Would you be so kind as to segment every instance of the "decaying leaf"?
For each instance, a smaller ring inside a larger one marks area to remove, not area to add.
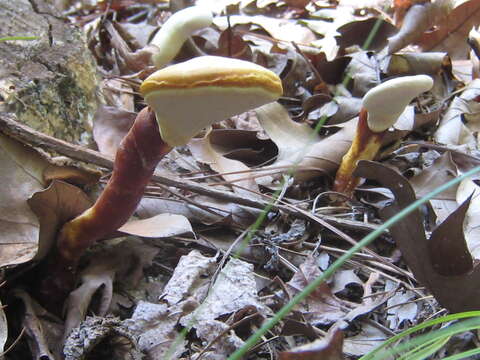
[[[248,307],[254,307],[259,312],[265,315],[269,314],[270,310],[260,302],[253,273],[253,265],[243,261],[232,258],[225,266],[219,274],[215,282],[212,286],[207,296],[198,309],[190,315],[182,318],[181,323],[185,325],[189,323],[189,321],[194,320],[199,323],[205,322],[217,319],[219,316],[232,313]]]
[[[375,326],[362,322],[360,324],[361,328],[361,332],[351,337],[344,339],[344,344],[343,349],[344,353],[349,355],[360,356],[364,355],[372,350],[378,346],[385,341],[389,336]]]
[[[198,250],[193,250],[187,256],[182,256],[169,282],[165,287],[161,300],[173,305],[187,299],[192,296],[196,298],[198,297],[199,302],[202,298],[204,289],[202,289],[206,283],[206,277],[210,277],[213,273],[216,263],[216,259],[213,257],[209,257],[203,256]]]
[[[469,150],[473,150],[477,148],[477,140],[473,132],[478,129],[478,125],[471,129],[468,126],[468,121],[464,123],[465,118],[470,118],[473,125],[478,124],[478,113],[480,109],[480,105],[476,100],[480,93],[480,79],[475,79],[464,89],[461,95],[454,98],[451,103],[446,113],[445,113],[435,134],[435,139],[438,143],[450,145],[455,147],[466,148]]]
[[[63,351],[66,360],[86,359],[97,354],[101,354],[107,358],[114,358],[117,353],[121,354],[125,359],[139,360],[144,356],[138,348],[137,340],[133,333],[128,330],[121,320],[110,316],[111,317],[89,317],[73,330],[67,339]]]
[[[343,318],[348,308],[344,302],[336,297],[332,292],[328,284],[324,282],[302,302],[297,307],[297,311],[301,312],[307,321],[313,324],[330,324]],[[300,267],[300,271],[294,274],[292,278],[286,285],[290,298],[296,295],[300,292],[312,281],[322,274],[314,258],[310,256],[305,261]]]
[[[28,205],[27,201],[34,193],[43,189],[45,185],[43,178],[43,171],[49,164],[36,151],[1,134],[0,135],[0,162],[2,170],[0,176],[2,187],[0,194],[0,267],[8,265],[20,264],[31,260],[37,252],[40,231],[38,219]]]
[[[53,181],[47,189],[37,192],[28,200],[28,204],[39,220],[40,224],[40,230],[38,248],[38,252],[34,259],[41,259],[45,257],[54,243],[59,227],[67,221],[78,215],[91,206],[91,201],[81,189],[67,183],[60,181]]]
[[[160,214],[149,218],[138,220],[132,220],[123,225],[118,231],[137,236],[158,238],[175,236],[187,233],[194,233],[190,223],[187,218],[182,215],[172,214]]]
[[[463,223],[463,230],[468,249],[473,258],[476,260],[480,259],[480,196],[479,198],[480,192],[479,187],[470,179],[464,179],[459,185],[457,191],[457,202],[460,204],[465,202],[469,198],[471,198]]]
[[[208,359],[217,360],[221,360],[225,359],[240,347],[244,345],[244,341],[231,329],[229,325],[224,322],[216,320],[208,320],[210,321],[199,322],[195,325],[197,336],[210,345],[205,355]]]
[[[407,45],[412,43],[421,37],[423,33],[441,20],[447,17],[451,9],[449,0],[439,0],[441,1],[429,2],[421,4],[416,4],[410,7],[407,12],[400,30],[397,34],[389,39],[389,46],[388,48],[389,54],[393,54]]]
[[[387,321],[389,321],[389,329],[397,330],[405,320],[413,322],[417,315],[418,307],[416,302],[410,300],[414,299],[415,295],[412,291],[408,290],[402,291],[397,290],[387,301],[388,312]],[[385,290],[388,291],[397,289],[397,284],[390,280],[386,280]]]
[[[315,341],[280,353],[279,360],[316,360],[320,359],[325,360],[342,360],[344,359],[342,350],[344,337],[342,331],[338,329],[329,332],[327,337]]]
[[[49,325],[45,321],[48,317],[47,313],[25,290],[17,288],[12,291],[11,295],[18,299],[22,304],[24,310],[22,316],[22,324],[25,330],[28,341],[33,357],[37,359],[54,359],[55,357],[52,351],[56,352],[57,357],[61,350],[61,338],[59,333],[55,334],[55,330],[61,327],[59,319],[54,319],[58,322],[54,325],[51,321]]]
[[[254,198],[258,196],[259,190],[257,185],[253,179],[249,177],[250,170],[246,165],[239,161],[230,159],[223,156],[214,150],[208,136],[199,139],[195,138],[190,141],[188,145],[194,157],[200,162],[208,164],[213,170],[217,172],[228,182],[233,186],[233,190],[241,195]]]
[[[109,106],[102,106],[97,109],[94,120],[93,135],[100,152],[113,158],[115,155],[121,140],[123,139],[134,122],[136,115],[135,113],[118,108]]]
[[[92,259],[89,264],[80,275],[80,285],[73,291],[69,295],[66,306],[66,317],[64,334],[64,338],[68,337],[73,329],[80,325],[84,319],[95,295],[99,296],[99,300],[94,310],[98,316],[105,316],[111,305],[114,287],[114,282],[120,282],[124,288],[131,286],[136,286],[143,274],[143,268],[150,265],[159,250],[153,247],[134,240],[127,240],[113,247],[100,252],[93,253]]]
[[[124,321],[125,326],[134,334],[138,337],[138,341],[139,349],[148,355],[151,359],[165,359],[167,354],[171,347],[173,351],[171,353],[172,358],[178,358],[185,350],[186,340],[177,338],[179,334],[176,328],[179,319],[183,314],[182,312],[165,304],[150,303],[145,301],[139,301],[131,318]]]
[[[174,273],[165,287],[158,304],[142,301],[138,303],[132,318],[125,321],[126,326],[139,337],[139,345],[141,350],[145,352],[153,359],[163,359],[170,350],[173,356],[179,356],[184,352],[186,340],[175,341],[179,335],[177,326],[180,319],[195,309],[206,294],[205,286],[208,285],[208,278],[213,273],[216,262],[216,258],[203,256],[200,252],[195,250],[186,255],[181,257]]]
[[[465,58],[469,50],[467,42],[468,35],[473,26],[479,25],[480,19],[480,2],[476,0],[463,1],[463,0],[451,2],[447,0],[435,1],[449,10],[446,14],[447,16],[440,19],[435,22],[436,28],[433,32],[425,32],[422,36],[419,42],[424,51],[428,51],[432,52],[439,51],[448,51],[449,55],[454,59]],[[453,3],[454,8],[450,12],[449,3]]]

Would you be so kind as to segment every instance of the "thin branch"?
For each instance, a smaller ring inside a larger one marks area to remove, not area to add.
[[[73,159],[98,166],[110,170],[113,168],[113,159],[104,155],[99,152],[46,135],[16,121],[14,115],[8,113],[0,112],[0,131],[9,136],[27,145],[37,147],[66,156]],[[222,191],[184,179],[177,179],[161,175],[157,171],[153,176],[152,180],[163,185],[173,187],[217,199],[257,209],[264,209],[269,203],[268,197],[264,202],[264,200],[249,198],[235,193]],[[309,220],[319,223],[324,226],[326,222],[330,225],[325,227],[336,226],[356,231],[370,232],[376,229],[376,225],[355,221],[336,218],[332,216],[327,216],[323,215],[321,219],[291,205],[286,205],[274,204],[272,209],[283,212],[294,217]]]

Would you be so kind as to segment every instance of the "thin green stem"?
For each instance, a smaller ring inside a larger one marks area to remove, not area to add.
[[[398,334],[390,338],[376,348],[360,358],[360,360],[370,360],[374,359],[374,355],[389,345],[394,343],[402,338],[420,330],[439,324],[457,320],[462,319],[473,317],[480,317],[480,311],[469,311],[455,314],[451,314],[424,322],[415,326],[405,330]]]
[[[37,36],[10,36],[8,37],[2,37],[0,38],[0,42],[9,41],[23,40],[24,41],[30,41],[39,39],[39,37]]]

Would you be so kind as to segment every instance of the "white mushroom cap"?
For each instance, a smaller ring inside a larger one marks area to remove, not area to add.
[[[167,143],[172,146],[184,145],[204,128],[214,123],[255,108],[278,99],[283,92],[281,82],[278,76],[266,68],[247,61],[215,56],[203,56],[159,70],[151,75],[142,83],[140,91],[148,104],[155,111],[162,138]]]
[[[380,84],[367,92],[363,99],[363,107],[367,110],[368,114],[367,120],[369,128],[374,132],[381,132],[386,130],[395,123],[398,118],[403,112],[408,104],[416,97],[422,93],[431,89],[433,85],[433,79],[426,75],[417,75],[413,76],[408,76],[392,79]]]
[[[171,16],[163,25],[152,40],[150,44],[159,48],[157,52],[153,54],[152,59],[154,66],[160,69],[174,59],[184,42],[196,31],[211,25],[213,20],[213,16],[210,10],[201,6],[192,6],[179,11]]]

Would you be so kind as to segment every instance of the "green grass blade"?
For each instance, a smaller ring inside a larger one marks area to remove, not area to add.
[[[401,333],[390,338],[369,353],[360,358],[359,360],[370,360],[375,358],[374,355],[389,345],[396,342],[402,338],[420,330],[439,324],[472,317],[480,317],[480,311],[471,311],[469,312],[465,312],[443,316],[420,324],[406,330]]]
[[[35,36],[10,36],[8,37],[2,37],[0,38],[0,42],[9,41],[21,40],[26,41],[30,41],[39,39],[39,37]]]
[[[480,317],[473,317],[475,318],[468,319],[438,330],[422,335],[410,340],[404,344],[400,344],[391,349],[386,349],[374,355],[371,359],[378,360],[389,359],[395,356],[403,353],[414,347],[419,346],[427,342],[446,337],[450,337],[456,334],[480,328]]]
[[[474,349],[457,354],[445,358],[442,360],[457,360],[461,359],[468,358],[474,355],[480,354],[480,348],[475,348],[477,349]]]
[[[451,336],[448,336],[437,339],[433,339],[425,342],[398,357],[398,360],[423,360],[436,352],[446,344],[449,340]]]

